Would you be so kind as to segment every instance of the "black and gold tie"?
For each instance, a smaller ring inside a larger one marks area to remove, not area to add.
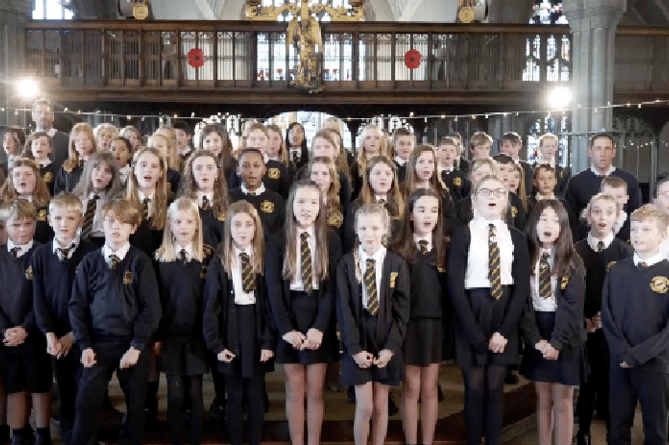
[[[639,262],[639,264],[638,264],[641,269],[645,269],[648,268],[648,264],[644,262]]]
[[[179,260],[183,262],[185,264],[187,261],[187,253],[185,249],[181,249],[179,252]]]
[[[69,254],[71,250],[72,250],[74,246],[70,246],[72,247],[64,248],[58,248],[56,249],[59,260],[62,262],[68,259],[69,259]]]
[[[149,204],[151,200],[149,198],[145,198],[142,202],[142,220],[148,220],[149,218]]]
[[[111,270],[115,269],[120,262],[121,261],[119,257],[113,254],[109,256],[109,266]]]
[[[380,199],[376,202],[379,204],[384,205],[386,204],[386,200],[384,199]]]
[[[489,271],[488,275],[491,285],[491,295],[494,299],[499,300],[503,294],[501,282],[500,255],[498,244],[496,238],[496,228],[494,224],[489,224],[489,237],[488,241],[489,247]]]
[[[15,247],[11,249],[10,252],[14,258],[18,258],[20,252],[20,248],[19,247]]]
[[[255,276],[250,262],[250,258],[248,254],[243,251],[240,255],[241,263],[242,279],[242,283],[243,291],[247,293],[253,292],[255,289]]]
[[[549,254],[546,252],[541,255],[539,266],[539,296],[545,299],[549,298],[552,294],[551,278],[551,274],[552,274],[550,265],[548,261],[549,259]]]
[[[364,278],[364,283],[368,298],[367,304],[365,308],[372,316],[376,315],[379,309],[379,303],[376,283],[375,264],[375,259],[366,259],[366,268]]]
[[[202,210],[210,210],[211,206],[211,203],[208,197],[207,196],[203,196],[202,199],[202,207],[201,205]]]
[[[605,248],[604,242],[603,241],[599,241],[597,245],[597,251],[598,253],[603,251]]]
[[[420,240],[419,242],[418,240],[419,247],[419,251],[421,255],[427,255],[428,251],[427,246],[428,246],[428,242],[425,240]]]
[[[313,290],[313,279],[311,250],[309,246],[308,241],[309,234],[307,232],[303,232],[300,234],[301,242],[300,250],[301,252],[301,272],[304,292],[309,293]]]
[[[91,235],[93,225],[93,221],[95,216],[97,206],[97,202],[99,198],[98,194],[94,196],[88,200],[84,217],[81,233],[81,237],[84,239],[89,239]]]

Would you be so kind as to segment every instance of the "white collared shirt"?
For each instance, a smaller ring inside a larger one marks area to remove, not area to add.
[[[143,205],[144,199],[148,198],[149,199],[148,206],[148,218],[151,218],[153,216],[155,203],[155,190],[148,196],[147,196],[140,190],[138,190],[138,196],[140,204],[141,205]]]
[[[305,230],[298,228],[296,236],[297,237],[296,244],[296,275],[290,284],[290,289],[296,291],[304,291],[304,286],[302,281],[301,258],[301,233],[305,232],[309,234],[307,241],[311,252],[312,264],[312,286],[313,290],[318,290],[318,283],[316,279],[315,273],[316,245],[315,230],[312,225],[310,228]]]
[[[53,127],[46,132],[48,136],[52,138],[56,135],[57,131],[57,129]]]
[[[420,237],[414,233],[413,235],[413,239],[415,243],[418,250],[420,251],[420,248],[419,241],[427,241],[427,250],[428,252],[432,250],[432,237]]]
[[[67,247],[62,247],[55,237],[52,242],[52,252],[58,257],[57,249],[67,249],[67,259],[71,258],[74,252],[78,246],[80,242],[79,236],[75,236],[71,242],[69,243]]]
[[[605,237],[601,239],[598,238],[593,235],[592,231],[590,231],[587,236],[587,242],[591,249],[596,252],[598,251],[598,245],[600,241],[604,243],[604,249],[607,249],[613,241],[615,237],[612,232]]]
[[[253,192],[256,196],[261,194],[265,192],[266,188],[262,182],[259,187]],[[241,189],[243,193],[247,195],[251,193],[247,187],[242,183],[241,185]]]
[[[253,249],[251,245],[247,246],[247,248],[243,250],[238,249],[237,247],[233,245],[234,262],[231,266],[232,277],[234,292],[234,302],[238,305],[247,305],[256,304],[255,291],[248,292],[244,292],[243,287],[242,268],[240,254],[245,252],[249,257],[251,264],[253,263]]]
[[[186,261],[188,262],[192,260],[194,256],[193,246],[191,242],[185,246],[181,246],[180,244],[176,243],[175,242],[174,248],[175,246],[176,257],[178,261],[180,258],[180,254],[181,250],[185,250],[186,254]]]
[[[590,169],[596,176],[601,177],[606,177],[612,174],[616,169],[616,167],[612,165],[609,168],[604,174],[599,173],[594,167],[595,166],[591,165]]]
[[[395,164],[396,163],[400,166],[404,166],[406,163],[408,161],[403,159],[398,155],[394,157]]]
[[[627,219],[627,212],[621,210],[620,215],[614,224],[613,227],[614,234],[617,234],[621,229],[625,223]]]
[[[362,291],[361,295],[363,308],[368,306],[368,296],[366,288],[364,284],[364,278],[367,266],[366,263],[367,259],[372,259],[374,260],[377,295],[379,299],[379,304],[381,297],[383,264],[386,256],[387,250],[383,245],[370,257],[361,246],[358,246],[359,252],[361,277],[363,277],[363,282],[361,287]]]
[[[37,164],[39,168],[43,168],[51,164],[52,162],[48,157],[47,158],[40,160],[35,159],[35,163]]]
[[[380,200],[384,200],[386,204],[387,202],[388,204],[387,194],[383,195],[381,195],[375,194],[375,202],[377,202],[377,204]]]
[[[538,202],[542,200],[549,199],[557,199],[555,196],[554,192],[553,194],[552,192],[550,196],[545,197],[539,193],[536,193],[535,196],[536,201]]]
[[[119,178],[123,184],[125,184],[132,170],[130,164],[126,164],[126,166],[119,168]]]
[[[448,167],[446,166],[439,165],[438,168],[440,174],[443,174],[444,172],[447,174],[448,174],[455,170],[455,167],[453,166]]]
[[[540,273],[540,262],[541,256],[545,253],[549,253],[548,263],[552,271],[554,263],[554,254],[553,249],[546,249],[540,248],[538,259],[534,266],[530,280],[531,284],[530,288],[532,301],[534,310],[538,312],[554,312],[557,307],[557,300],[555,297],[555,292],[557,284],[557,275],[553,273],[551,275],[551,296],[547,298],[544,298],[539,295]]]
[[[659,252],[650,258],[645,260],[642,260],[639,255],[635,252],[633,257],[633,261],[636,267],[637,265],[637,268],[640,262],[644,262],[647,266],[648,267],[650,267],[656,264],[665,259],[663,255]]]
[[[496,228],[496,238],[500,253],[500,263],[501,285],[513,285],[512,267],[514,254],[514,247],[508,227],[502,220],[489,221],[482,217],[476,216],[469,224],[471,235],[471,242],[469,248],[467,266],[465,274],[465,289],[484,288],[490,288],[490,281],[488,276],[489,268],[489,248],[488,244],[489,232],[489,224],[494,224]]]
[[[11,254],[12,249],[17,248],[19,249],[16,256],[18,258],[20,258],[29,251],[32,247],[34,243],[34,240],[29,241],[27,244],[22,245],[18,245],[14,243],[11,239],[8,239],[7,244],[7,249]]]
[[[111,255],[115,255],[118,257],[119,261],[123,261],[129,250],[131,246],[129,242],[120,248],[115,252],[106,244],[103,246],[102,251],[103,256],[108,265],[112,264],[110,259]]]

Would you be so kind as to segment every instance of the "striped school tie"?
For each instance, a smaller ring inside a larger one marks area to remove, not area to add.
[[[142,221],[147,220],[149,219],[148,214],[149,216],[149,203],[152,201],[148,198],[144,198],[142,202]]]
[[[185,249],[181,249],[179,252],[179,260],[183,262],[184,264],[187,263],[187,253]]]
[[[419,247],[419,251],[421,255],[427,255],[428,251],[427,246],[428,246],[428,242],[425,240],[420,240],[419,242],[418,240]]]
[[[375,263],[375,259],[366,259],[366,268],[364,278],[364,284],[367,292],[368,298],[367,306],[365,308],[372,316],[376,315],[379,309],[379,302],[376,284]]]
[[[71,246],[67,248],[58,248],[56,249],[58,258],[61,262],[65,261],[69,258],[70,252],[74,247],[74,245]]]
[[[494,224],[489,224],[489,237],[488,241],[489,247],[489,271],[488,275],[491,285],[491,295],[495,300],[499,300],[503,294],[501,282],[500,255],[498,244],[496,238],[496,228]]]
[[[109,256],[109,266],[111,270],[115,269],[120,262],[120,258],[117,256],[113,254]]]
[[[14,258],[18,258],[20,252],[20,248],[19,247],[15,247],[11,249],[10,252]]]
[[[88,200],[84,217],[81,233],[81,237],[86,240],[90,238],[92,230],[94,217],[96,212],[97,204],[99,197],[98,195],[94,195],[93,197]]]
[[[551,279],[551,269],[550,265],[548,261],[550,255],[546,252],[541,255],[539,266],[539,296],[545,299],[549,298],[552,294]]]
[[[205,210],[209,210],[211,207],[211,203],[208,197],[207,196],[203,196],[202,199],[202,204],[201,209],[207,211]]]
[[[309,246],[308,241],[309,234],[307,232],[303,232],[300,234],[301,242],[300,250],[301,252],[301,272],[304,292],[309,293],[313,290],[313,282],[312,261],[311,250]]]
[[[599,241],[597,245],[597,252],[602,252],[605,248],[604,242],[603,241]]]
[[[241,263],[242,279],[242,283],[243,291],[247,293],[253,292],[255,289],[255,276],[252,269],[249,254],[242,252],[240,255]]]

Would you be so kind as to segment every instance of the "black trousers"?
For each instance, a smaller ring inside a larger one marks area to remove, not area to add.
[[[593,408],[596,406],[598,415],[605,420],[608,428],[609,394],[609,352],[607,342],[601,329],[587,335],[586,350],[590,372],[588,376],[587,381],[582,383],[579,390],[579,398],[577,404],[577,412],[579,424],[579,432],[584,433],[589,433],[592,421]]]
[[[125,397],[127,410],[124,420],[118,445],[141,445],[143,441],[144,427],[144,408],[146,391],[148,379],[148,355],[146,351],[140,353],[139,359],[135,366],[123,370],[119,369],[121,357],[129,348],[129,344],[125,342],[117,343],[102,343],[94,346],[97,363],[89,368],[83,368],[76,404],[76,417],[72,440],[72,445],[86,445],[96,436],[98,424],[96,418],[102,407],[103,397],[115,370]]]
[[[609,445],[629,445],[631,441],[631,430],[637,401],[641,404],[644,429],[644,445],[667,445],[667,416],[669,389],[669,375],[661,372],[651,371],[641,368],[622,369],[619,364],[611,360],[610,373],[610,407],[609,411],[610,419]]]
[[[260,372],[256,372],[249,378],[243,378],[240,376],[230,374],[226,374],[227,403],[226,408],[229,438],[231,445],[241,445],[243,433],[243,406],[244,396],[247,400],[249,445],[259,445],[262,438],[265,408],[264,393],[264,373]]]
[[[75,405],[76,401],[78,384],[81,377],[82,367],[80,361],[81,353],[76,343],[67,355],[59,359],[53,358],[53,366],[54,374],[57,384],[57,391],[59,400],[60,414],[60,422],[61,434],[64,445],[70,445],[71,443],[75,419]]]

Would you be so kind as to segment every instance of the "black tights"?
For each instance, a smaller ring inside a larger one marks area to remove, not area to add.
[[[465,423],[469,445],[481,445],[481,435],[485,434],[486,445],[499,445],[500,435],[503,419],[503,387],[506,374],[506,366],[481,366],[479,367],[462,367],[465,387],[465,400],[464,405]]]
[[[191,415],[190,445],[199,445],[203,434],[204,414],[202,387],[202,376],[198,375],[193,376],[171,375],[167,375],[168,393],[168,418],[171,441],[172,445],[181,445],[181,431],[184,420],[186,391],[187,386]]]

